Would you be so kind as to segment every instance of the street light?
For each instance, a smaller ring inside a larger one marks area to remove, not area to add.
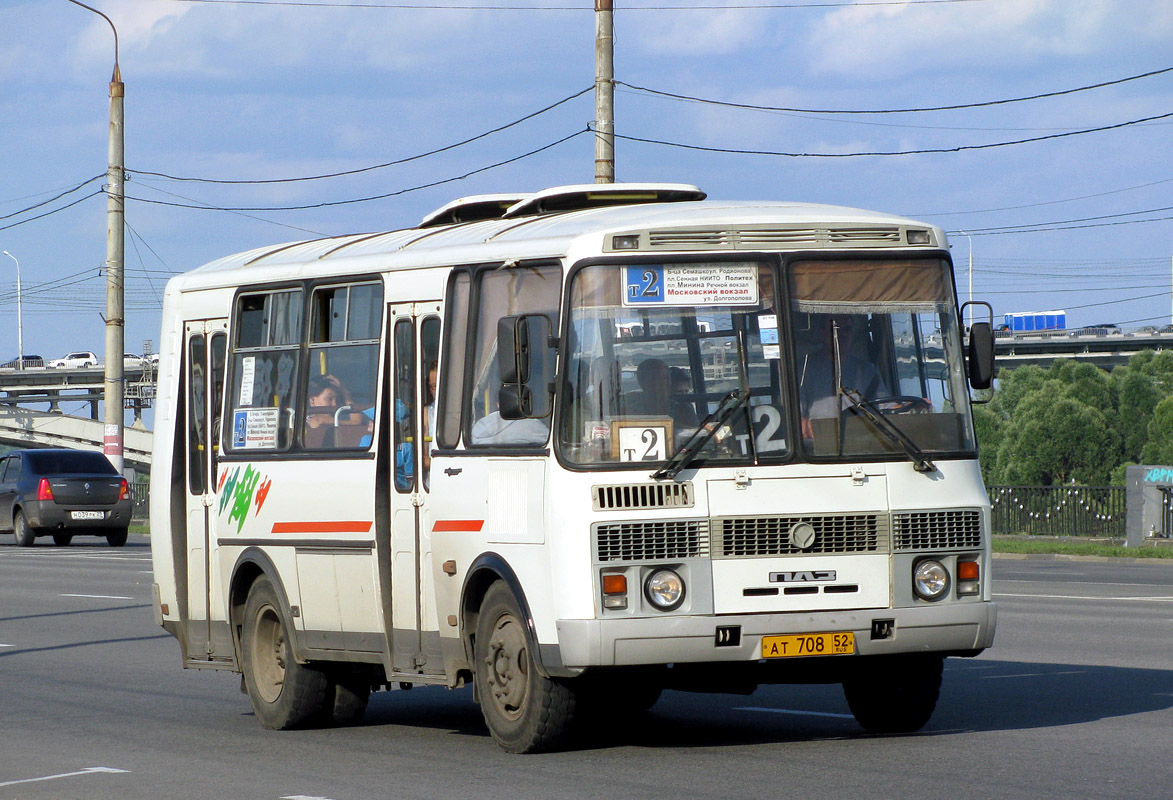
[[[968,243],[968,299],[971,304],[973,301],[973,254],[972,237],[968,232],[958,230],[958,233],[967,237]]]
[[[103,452],[120,474],[123,470],[124,409],[123,362],[125,325],[124,312],[124,128],[123,121],[124,88],[119,67],[117,30],[108,15],[77,0],[68,1],[101,16],[111,28],[114,36],[114,66],[109,88],[110,104],[107,183],[106,316],[104,395],[105,402]]]
[[[18,345],[17,368],[23,370],[23,347],[22,300],[21,281],[19,260],[6,250],[2,253],[12,259],[16,263],[17,285]]]

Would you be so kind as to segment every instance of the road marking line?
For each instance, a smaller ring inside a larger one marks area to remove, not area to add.
[[[69,597],[95,599],[105,599],[132,600],[136,598],[127,596],[91,595],[93,594],[61,594],[60,597]]]
[[[331,800],[328,798],[315,796],[295,795],[284,796],[279,800]]]
[[[1173,596],[1096,596],[1078,596],[1031,594],[997,593],[993,597],[1032,598],[1047,599],[1083,600],[1098,601],[1133,601],[1156,602],[1173,602]]]
[[[0,643],[0,647],[13,647],[16,645],[6,644]]]
[[[855,719],[852,714],[785,709],[761,707],[740,707],[733,710],[786,714],[849,719]]]
[[[38,782],[95,773],[126,773],[130,771],[128,770],[106,767],[92,767],[78,771],[34,778],[0,782],[0,787],[8,786],[26,783]]]

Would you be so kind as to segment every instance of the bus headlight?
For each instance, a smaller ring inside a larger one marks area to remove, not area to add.
[[[933,601],[938,600],[946,594],[950,584],[950,579],[948,571],[939,561],[928,559],[917,562],[913,572],[913,587],[916,594],[924,600]]]
[[[655,570],[649,574],[644,583],[644,593],[650,603],[660,610],[669,611],[679,607],[685,596],[685,585],[683,580],[677,572],[671,569],[664,568]]]

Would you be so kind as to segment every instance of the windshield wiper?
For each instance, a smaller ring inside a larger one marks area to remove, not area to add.
[[[866,400],[858,390],[840,385],[838,391],[852,403],[847,409],[867,418],[884,437],[904,451],[912,462],[915,470],[919,472],[927,473],[936,471],[936,466],[914,442],[894,423],[871,407],[872,401]]]
[[[652,479],[673,478],[692,461],[695,456],[712,438],[736,411],[742,407],[750,397],[749,387],[731,392],[722,399],[715,410],[705,418],[687,440],[675,450],[665,465],[651,474]]]

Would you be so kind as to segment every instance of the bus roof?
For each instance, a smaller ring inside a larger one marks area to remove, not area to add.
[[[531,215],[438,224],[427,216],[427,227],[346,235],[267,246],[220,258],[172,280],[170,288],[182,291],[302,277],[489,262],[509,259],[564,258],[580,247],[598,252],[612,252],[609,236],[626,235],[622,251],[640,255],[708,251],[742,251],[751,252],[854,248],[947,247],[943,231],[938,227],[897,216],[854,208],[794,202],[683,201],[582,208]]]

